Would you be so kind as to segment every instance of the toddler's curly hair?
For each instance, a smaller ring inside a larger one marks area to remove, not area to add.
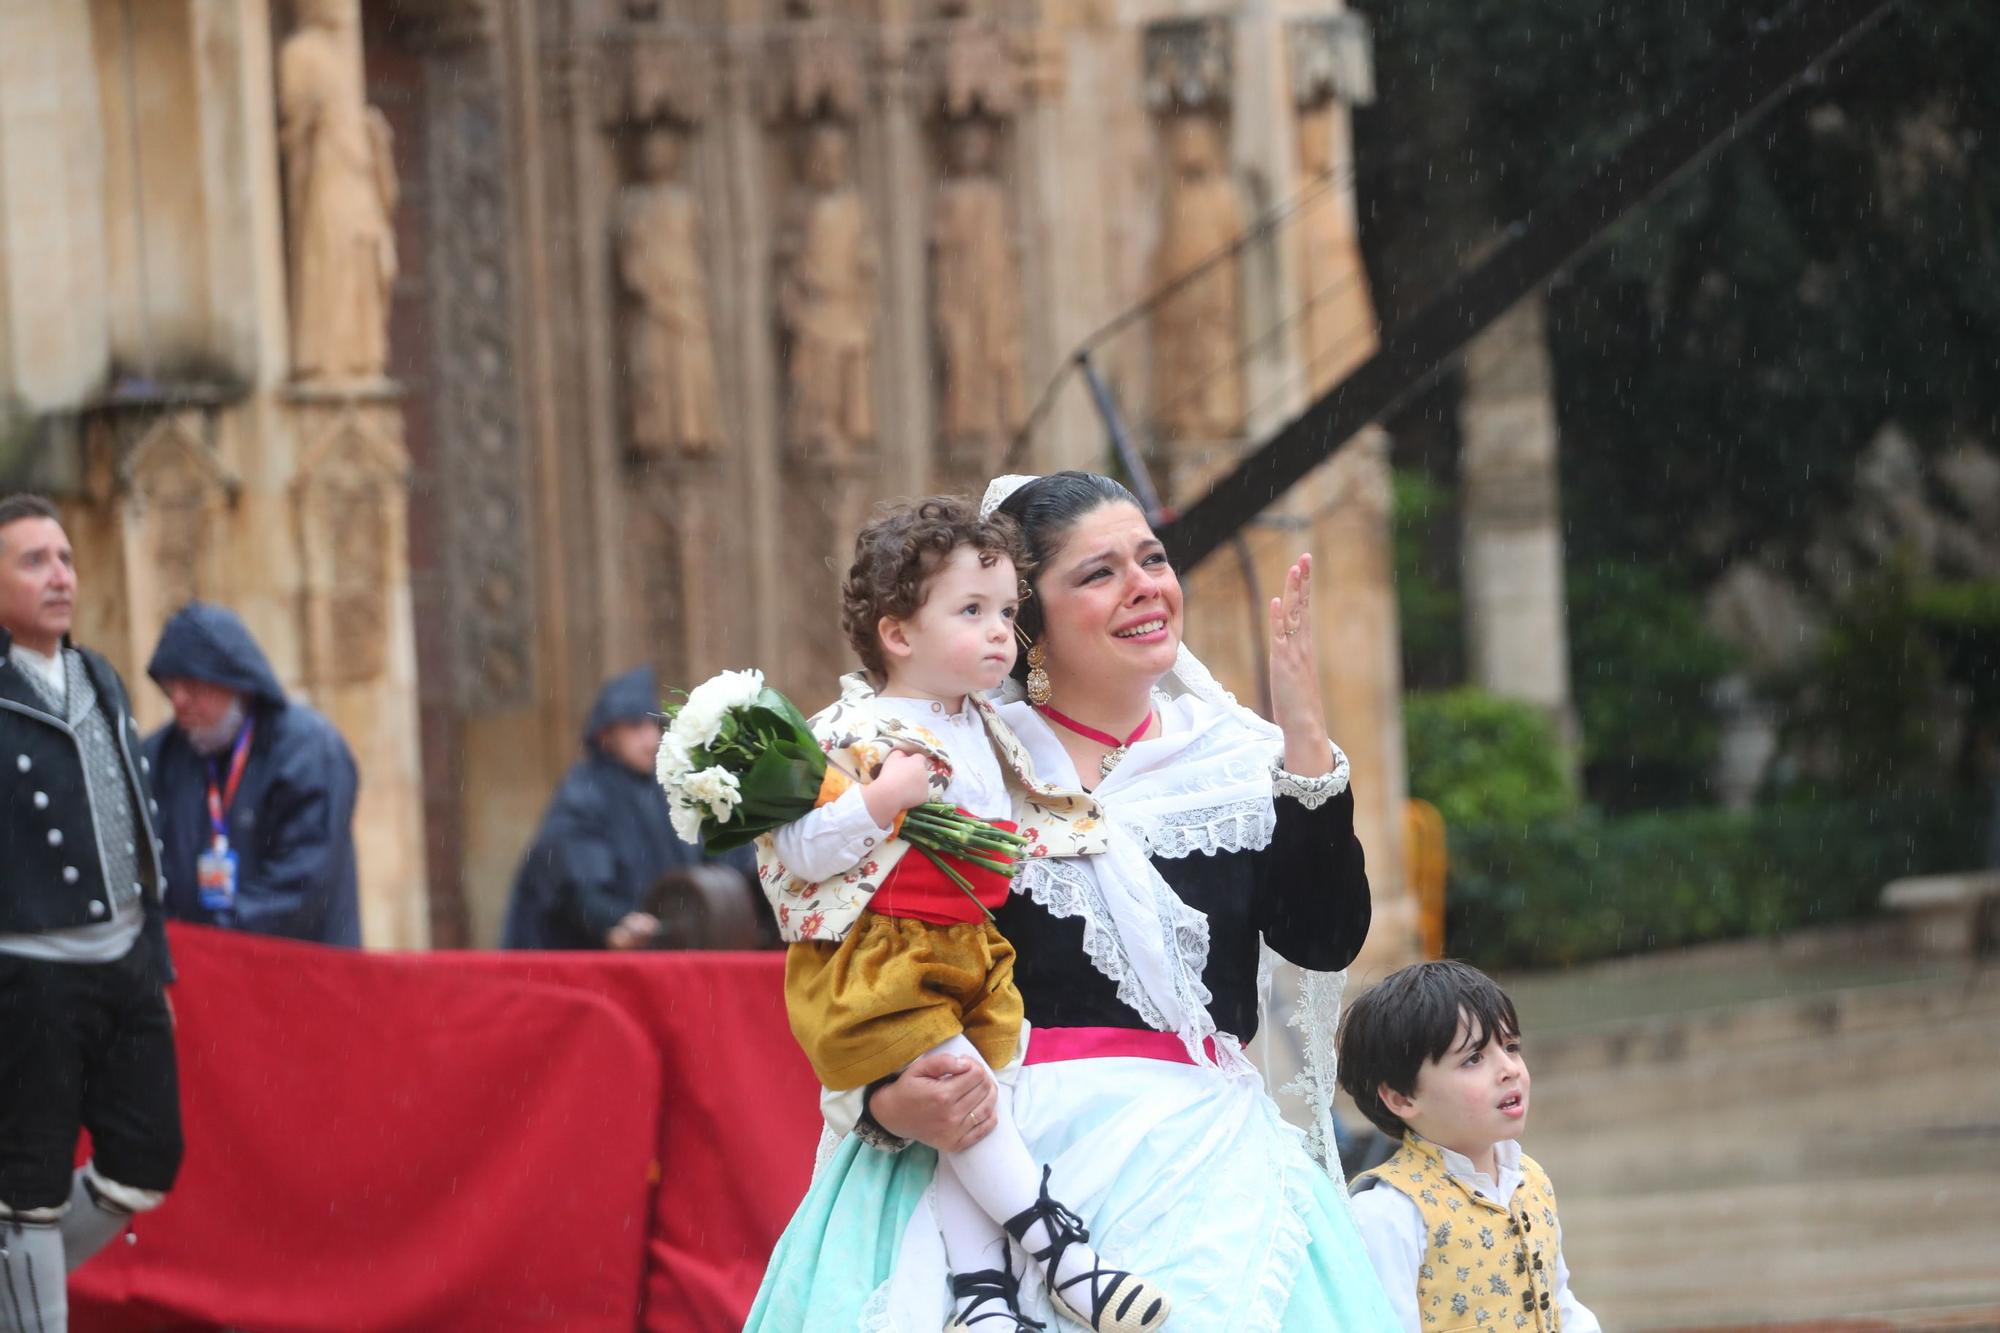
[[[909,618],[925,603],[930,581],[955,550],[967,546],[979,552],[981,566],[989,566],[1002,557],[1010,559],[1025,578],[1025,548],[1014,520],[998,513],[982,519],[975,504],[958,496],[934,496],[884,509],[856,535],[854,559],[842,588],[842,623],[849,642],[869,674],[880,681],[888,673],[877,626],[883,617]]]

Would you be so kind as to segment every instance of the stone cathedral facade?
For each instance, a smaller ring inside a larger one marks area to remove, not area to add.
[[[136,677],[167,614],[192,595],[241,609],[289,685],[333,716],[361,759],[364,929],[374,945],[492,944],[514,867],[599,680],[645,660],[677,685],[753,663],[810,708],[848,665],[834,618],[851,533],[877,499],[980,486],[994,472],[1109,465],[1105,430],[1075,376],[1044,393],[1095,330],[1164,291],[1094,354],[1170,505],[1181,505],[1374,347],[1375,326],[1357,244],[1348,115],[1371,92],[1366,27],[1329,0],[0,0],[0,482],[55,494],[80,552],[87,637]],[[1186,572],[1193,644],[1246,701],[1259,698],[1261,602],[1299,549],[1320,561],[1319,632],[1334,731],[1354,762],[1382,941],[1399,954],[1410,928],[1401,875],[1402,754],[1385,448],[1364,440],[1280,498],[1239,545]],[[142,724],[165,719],[165,700],[141,683]]]

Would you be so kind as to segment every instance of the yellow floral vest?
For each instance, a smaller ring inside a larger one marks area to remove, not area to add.
[[[1479,1195],[1449,1172],[1439,1147],[1411,1134],[1391,1160],[1359,1176],[1398,1190],[1418,1206],[1426,1231],[1425,1251],[1419,1271],[1417,1301],[1426,1333],[1533,1329],[1540,1333],[1559,1333],[1560,1321],[1554,1298],[1559,1242],[1555,1196],[1547,1174],[1527,1155],[1520,1159],[1522,1178],[1507,1209]]]

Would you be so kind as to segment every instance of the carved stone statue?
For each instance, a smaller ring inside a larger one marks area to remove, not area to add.
[[[289,227],[293,374],[300,380],[320,382],[378,379],[386,366],[388,302],[397,262],[391,217],[397,193],[388,123],[364,101],[356,0],[298,0],[299,27],[283,44],[279,68],[280,128]]]
[[[832,462],[850,461],[875,438],[871,383],[878,255],[863,201],[851,178],[848,131],[836,122],[820,122],[805,131],[804,183],[778,241],[778,316],[785,341],[787,388],[785,441],[796,454]]]
[[[651,456],[707,455],[722,443],[707,281],[702,258],[702,228],[698,202],[682,178],[682,139],[677,129],[659,124],[643,130],[638,147],[638,180],[623,190],[616,223],[618,272],[628,298],[625,331],[631,423],[630,443],[635,452]]]
[[[997,469],[1024,414],[1018,272],[1007,222],[1006,194],[993,174],[994,130],[984,119],[973,118],[953,123],[948,132],[950,175],[938,192],[931,215],[932,316],[943,360],[943,388],[938,422],[948,457],[977,477],[989,476]]]
[[[1236,255],[1222,253],[1244,236],[1244,223],[1236,186],[1227,173],[1219,125],[1206,115],[1180,115],[1168,123],[1167,143],[1171,174],[1165,196],[1161,238],[1154,257],[1152,279],[1157,288],[1184,277],[1207,262],[1207,268],[1155,308],[1152,330],[1154,422],[1163,439],[1216,442],[1241,436],[1245,423],[1244,380],[1239,358],[1240,261]]]

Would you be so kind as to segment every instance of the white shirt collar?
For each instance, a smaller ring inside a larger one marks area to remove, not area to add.
[[[1518,1140],[1503,1140],[1495,1144],[1495,1165],[1498,1179],[1479,1171],[1468,1157],[1439,1144],[1430,1144],[1439,1151],[1450,1174],[1473,1188],[1477,1192],[1494,1199],[1505,1207],[1521,1179],[1522,1148]]]
[[[956,712],[947,712],[943,706],[932,700],[883,694],[877,696],[877,702],[897,716],[912,720],[946,721],[962,724],[980,721],[969,694]]]
[[[9,647],[9,659],[17,668],[32,672],[58,699],[66,695],[66,670],[60,645],[53,656],[43,654],[15,640]]]

